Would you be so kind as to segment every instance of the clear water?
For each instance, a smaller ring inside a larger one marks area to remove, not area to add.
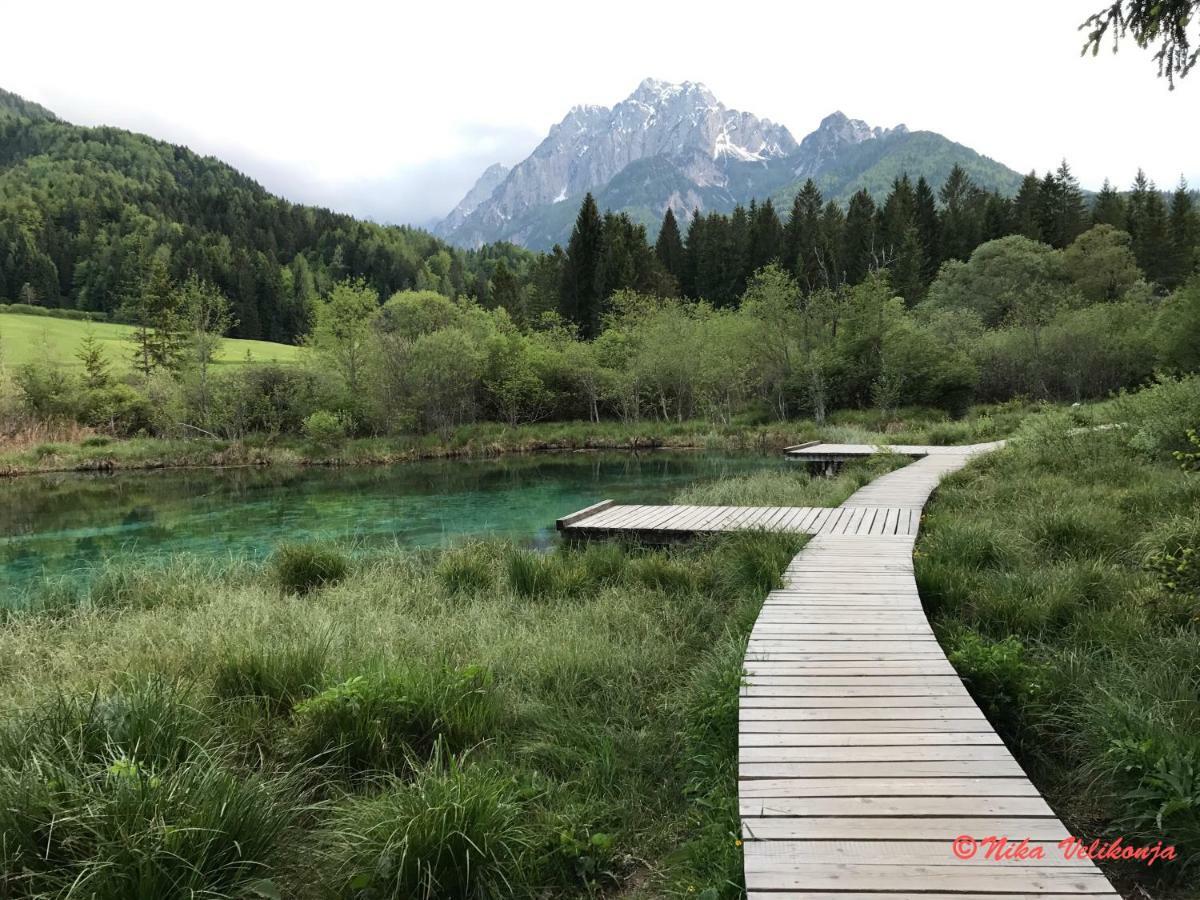
[[[204,469],[94,475],[34,476],[0,480],[0,604],[20,598],[48,577],[86,577],[90,569],[110,558],[152,560],[183,553],[212,557],[262,557],[286,541],[331,539],[365,545],[432,546],[467,536],[499,536],[544,546],[554,539],[554,519],[605,498],[638,503],[668,503],[682,486],[727,475],[786,465],[779,457],[656,452],[651,454],[603,453],[552,454],[481,461],[424,461],[393,466],[337,469]]]

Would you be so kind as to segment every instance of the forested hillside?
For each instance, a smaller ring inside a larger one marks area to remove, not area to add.
[[[470,252],[453,249],[424,231],[403,227],[383,227],[324,209],[294,204],[270,194],[257,183],[218,160],[141,135],[110,127],[86,128],[65,123],[40,106],[0,90],[0,301],[86,310],[117,317],[139,291],[157,259],[176,283],[193,273],[214,285],[232,301],[233,336],[290,342],[307,329],[314,301],[340,279],[360,276],[384,296],[405,288],[434,289],[451,296],[467,294],[486,301],[489,276],[501,256],[519,271],[530,254],[509,246]]]

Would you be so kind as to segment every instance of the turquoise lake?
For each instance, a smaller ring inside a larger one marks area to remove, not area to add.
[[[47,578],[86,577],[90,569],[110,559],[152,561],[183,553],[215,558],[260,558],[287,541],[334,540],[364,545],[436,546],[466,537],[496,536],[542,546],[555,540],[554,519],[605,498],[638,503],[668,503],[680,488],[726,475],[788,465],[778,456],[655,452],[546,454],[485,460],[424,461],[384,467],[338,468],[190,469],[96,475],[67,474],[0,479],[0,603],[14,603]]]

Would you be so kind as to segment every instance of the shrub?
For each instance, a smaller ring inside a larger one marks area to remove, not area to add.
[[[306,594],[315,589],[337,584],[345,579],[349,573],[350,565],[348,558],[337,550],[312,544],[302,545],[284,545],[277,551],[274,561],[274,570],[277,583],[285,593]]]
[[[530,864],[535,844],[527,810],[516,785],[508,778],[453,764],[444,772],[433,766],[422,769],[409,784],[396,783],[378,796],[352,801],[340,810],[329,833],[334,837],[329,848],[331,895],[404,900],[496,900],[513,896]]]
[[[1163,377],[1154,385],[1136,393],[1123,395],[1116,401],[1116,419],[1126,424],[1130,433],[1129,444],[1136,450],[1154,457],[1170,457],[1172,451],[1190,450],[1187,432],[1200,426],[1200,375],[1191,375],[1179,378]]]
[[[1027,659],[1025,646],[1015,637],[1011,636],[999,641],[992,641],[972,630],[964,628],[947,636],[948,658],[975,698],[984,708],[993,725],[1009,736],[1015,736],[1022,724],[1029,724],[1030,717],[1026,706],[1042,693],[1041,670]]]
[[[347,430],[344,422],[338,414],[323,410],[318,410],[306,417],[303,422],[303,432],[310,442],[319,449],[325,451],[336,449],[345,441]]]
[[[1177,515],[1160,524],[1143,538],[1140,543],[1143,550],[1145,567],[1154,575],[1159,588],[1166,594],[1179,599],[1185,599],[1200,608],[1200,514],[1189,516]]]
[[[298,759],[329,765],[351,775],[400,771],[429,757],[440,742],[450,753],[464,750],[490,735],[501,715],[488,671],[475,667],[459,670],[446,668],[412,667],[399,672],[356,676],[332,686],[295,706],[291,745]]]

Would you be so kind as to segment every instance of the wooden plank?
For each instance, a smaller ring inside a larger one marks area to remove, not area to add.
[[[989,762],[1012,762],[1011,754],[1003,744],[956,745],[895,744],[882,746],[770,747],[740,747],[739,758],[740,763],[866,763],[876,764],[880,762],[896,763]],[[833,770],[829,777],[848,777],[852,773]],[[886,772],[880,772],[877,765],[875,771],[866,774],[900,775],[888,768]],[[779,777],[818,777],[819,773],[806,775],[792,775]],[[967,772],[971,776],[984,777],[984,772]],[[937,771],[936,775],[943,777],[956,773]],[[1015,777],[1022,777],[1019,769]]]
[[[868,816],[913,818],[924,817],[1019,817],[1052,816],[1052,812],[1043,799],[1037,796],[1021,797],[860,797],[825,798],[777,798],[769,800],[744,798],[740,803],[742,816],[751,817],[771,816],[844,817]],[[973,833],[969,830],[960,833]]]
[[[1015,817],[981,816],[936,816],[907,818],[868,816],[833,816],[820,818],[742,816],[742,834],[747,840],[810,839],[841,840],[939,840],[950,841],[961,835],[1019,835],[1034,840],[1060,841],[1070,836],[1063,824],[1051,816]]]
[[[754,842],[744,850],[747,858],[761,871],[779,867],[790,868],[796,860],[802,860],[803,864],[844,863],[859,866],[892,865],[899,863],[921,865],[947,865],[960,861],[952,855],[951,847],[944,841],[815,841],[802,842],[772,841]],[[1083,870],[1094,873],[1097,869],[1092,861],[1078,857],[1068,859],[1054,841],[1031,841],[1028,846],[1041,854],[1042,860],[1029,860],[1024,864],[1038,867],[1051,866]],[[964,865],[987,867],[1005,863],[999,860],[989,859],[982,848],[971,860],[960,860]]]
[[[575,523],[594,515],[614,505],[616,502],[610,499],[606,499],[556,520],[556,529],[561,531]]]
[[[971,746],[990,745],[1003,745],[999,737],[993,732],[953,732],[931,733],[912,732],[908,733],[847,734],[831,731],[803,734],[794,733],[774,734],[748,733],[739,736],[740,747],[777,746],[804,747],[858,747],[898,745],[907,746],[920,744],[934,746],[967,745]]]
[[[1037,791],[1026,778],[922,777],[869,776],[857,778],[754,779],[741,781],[738,788],[739,796],[749,799],[767,799],[780,797],[905,796],[955,795],[960,796],[1037,796]]]
[[[879,774],[881,764],[886,763],[887,773],[898,777],[1024,777],[1023,769],[1010,757],[991,760],[961,760],[933,759],[869,761],[848,760],[801,762],[784,760],[744,761],[739,762],[739,780],[767,778],[865,777]]]
[[[748,890],[769,888],[773,890],[892,890],[919,891],[932,884],[943,890],[984,892],[1019,891],[1027,896],[1046,892],[1093,893],[1110,887],[1103,875],[1062,867],[1040,867],[1011,864],[998,864],[984,871],[958,865],[953,858],[942,866],[907,866],[903,865],[862,867],[831,865],[798,866],[791,872],[759,872],[747,866],[746,885]]]

